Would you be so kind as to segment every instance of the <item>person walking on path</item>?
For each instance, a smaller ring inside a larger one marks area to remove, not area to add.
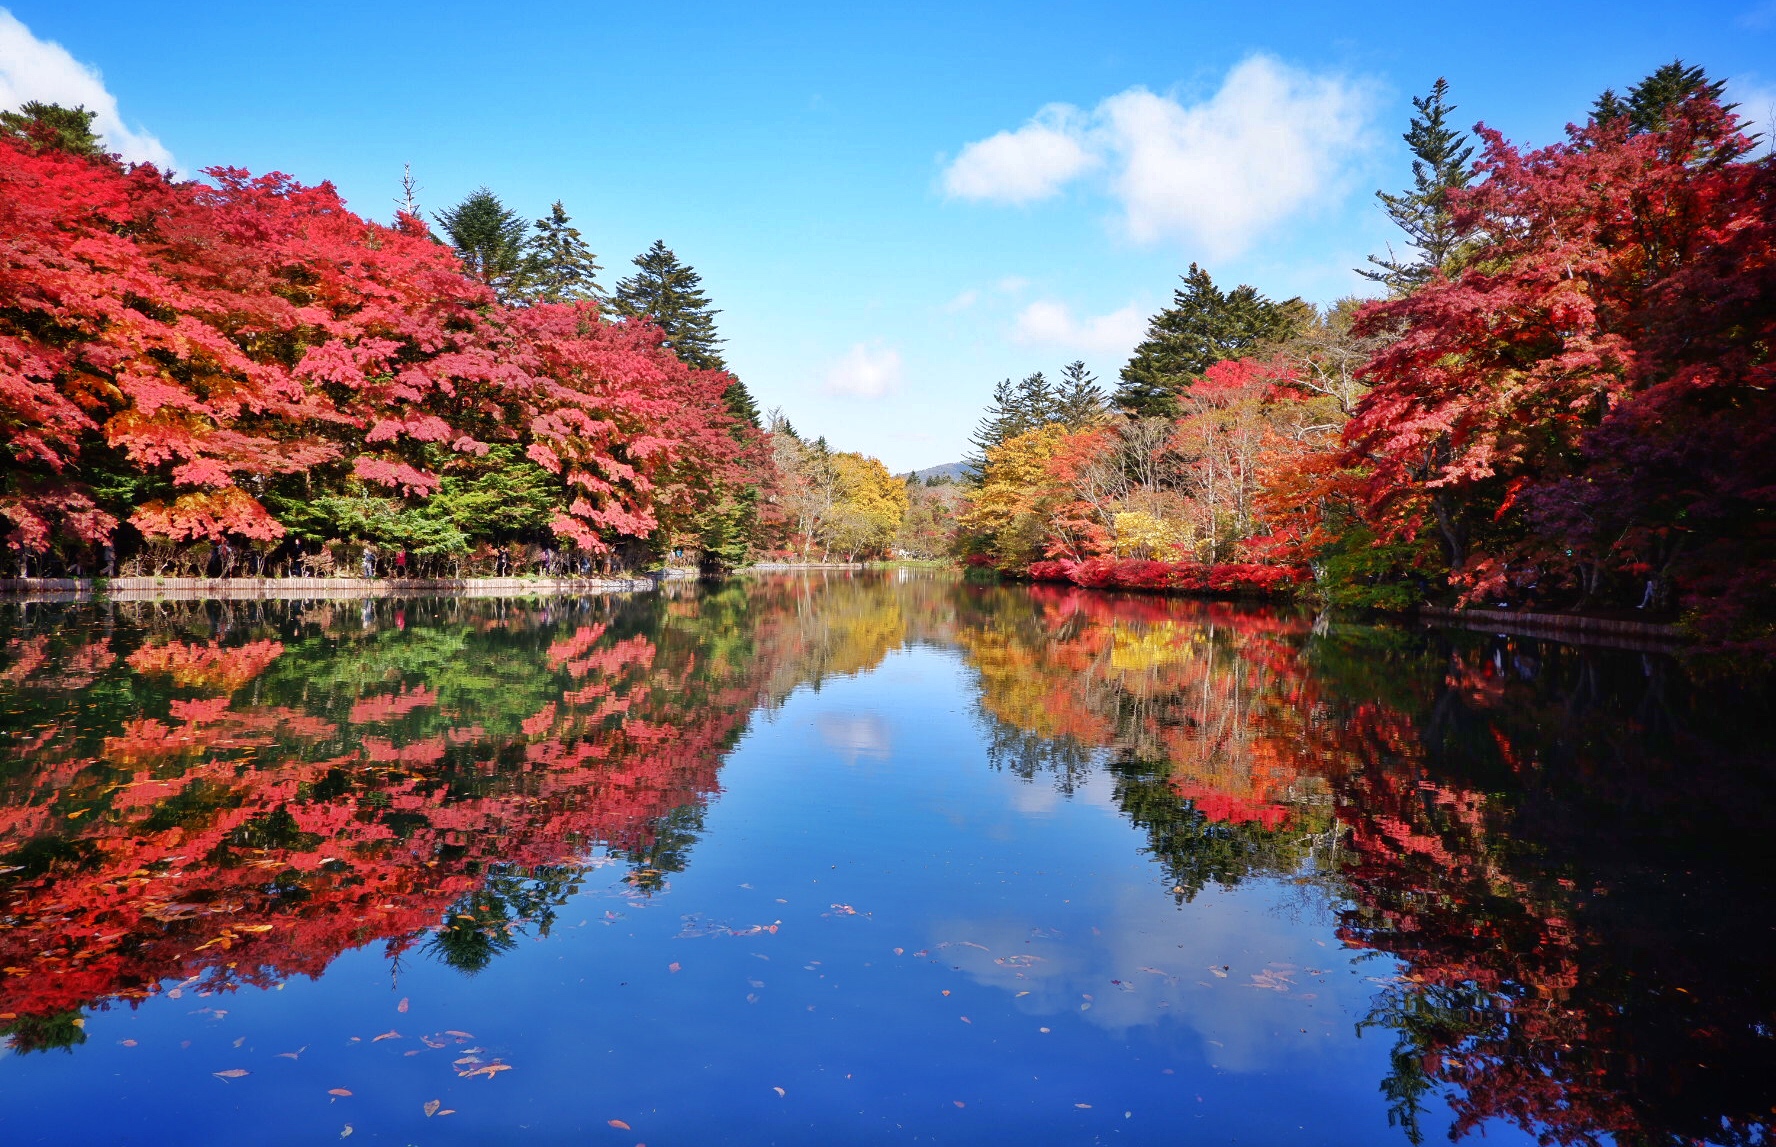
[[[374,546],[367,544],[364,549],[362,561],[364,578],[371,579],[375,577],[376,571],[376,552]]]

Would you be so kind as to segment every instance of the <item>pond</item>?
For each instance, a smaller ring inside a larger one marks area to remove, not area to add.
[[[1773,756],[1768,711],[1721,683],[1695,684],[1667,657],[1484,635],[1338,623],[1287,610],[958,581],[906,573],[742,578],[716,589],[613,598],[0,606],[0,1132],[8,1143],[764,1144],[1199,1143],[1764,1143],[1776,1117]]]

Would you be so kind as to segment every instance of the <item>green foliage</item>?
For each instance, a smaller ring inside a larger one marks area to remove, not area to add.
[[[1124,412],[1134,417],[1177,417],[1180,412],[1178,395],[1218,361],[1240,358],[1268,344],[1284,341],[1309,319],[1312,309],[1298,298],[1275,303],[1247,284],[1224,292],[1214,284],[1209,274],[1193,262],[1183,278],[1184,286],[1174,291],[1174,305],[1151,318],[1145,338],[1123,369],[1115,400]]]
[[[1089,371],[1082,360],[1077,360],[1063,367],[1061,379],[1055,390],[1055,406],[1057,418],[1071,430],[1078,430],[1094,424],[1108,416],[1110,409],[1109,402],[1095,375]]]
[[[535,232],[526,242],[521,290],[527,301],[557,303],[599,299],[603,292],[596,279],[600,266],[578,229],[574,227],[560,200],[552,205],[550,215],[533,223]]]
[[[85,109],[83,105],[72,108],[34,100],[25,102],[16,111],[0,111],[0,136],[27,141],[35,151],[54,150],[87,157],[100,157],[105,155],[99,136],[91,130],[96,112]]]
[[[714,317],[718,314],[702,291],[700,276],[657,239],[651,247],[633,260],[637,272],[618,283],[611,301],[616,312],[625,316],[651,319],[665,335],[665,344],[687,365],[700,369],[726,370],[726,365],[717,347],[724,341],[717,334]],[[757,412],[754,406],[751,417],[756,420]]]
[[[1606,90],[1593,105],[1593,118],[1600,124],[1609,124],[1627,118],[1630,133],[1635,135],[1662,130],[1669,125],[1671,112],[1690,99],[1700,96],[1720,102],[1725,88],[1725,81],[1710,81],[1701,66],[1686,66],[1680,58],[1660,67],[1630,89],[1626,100],[1619,98],[1613,90]],[[1729,111],[1737,105],[1725,105]]]
[[[435,216],[471,276],[498,292],[504,301],[522,293],[525,268],[526,224],[485,186],[473,192],[457,205]]]
[[[1328,604],[1345,607],[1402,611],[1424,602],[1429,584],[1441,585],[1443,564],[1436,549],[1428,537],[1379,544],[1370,528],[1353,522],[1324,550],[1315,565],[1319,591]]]
[[[1403,137],[1413,153],[1413,189],[1399,194],[1376,193],[1390,219],[1405,233],[1417,256],[1407,260],[1370,256],[1374,269],[1358,269],[1365,278],[1386,285],[1395,295],[1408,292],[1435,274],[1451,274],[1457,266],[1461,239],[1448,203],[1448,191],[1466,187],[1473,175],[1470,158],[1474,149],[1466,144],[1466,136],[1448,126],[1448,118],[1456,106],[1448,102],[1448,81],[1438,77],[1427,96],[1412,99],[1417,112]]]

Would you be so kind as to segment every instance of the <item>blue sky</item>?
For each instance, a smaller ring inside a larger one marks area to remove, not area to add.
[[[363,4],[151,4],[13,1],[0,19],[0,104],[45,97],[104,109],[115,147],[172,158],[182,172],[223,163],[335,182],[358,212],[389,218],[404,162],[412,164],[426,208],[442,209],[483,183],[531,217],[561,198],[614,280],[657,237],[697,268],[718,307],[729,361],[766,407],[781,406],[798,427],[905,469],[956,460],[995,380],[1084,358],[1107,382],[1191,260],[1221,280],[1323,303],[1365,287],[1350,269],[1393,237],[1372,192],[1406,183],[1409,159],[1400,140],[1413,96],[1446,75],[1464,125],[1481,119],[1523,142],[1548,143],[1607,85],[1622,89],[1673,56],[1706,66],[1761,121],[1776,102],[1776,2],[1432,5],[1038,3],[849,5]]]

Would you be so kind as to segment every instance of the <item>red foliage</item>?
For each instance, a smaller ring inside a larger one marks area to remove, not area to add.
[[[482,455],[496,441],[518,441],[564,482],[556,532],[594,550],[614,535],[643,535],[695,505],[757,447],[750,427],[739,427],[721,399],[728,376],[686,368],[645,324],[606,324],[589,304],[504,308],[411,216],[392,229],[355,216],[328,184],[307,188],[280,174],[253,177],[233,167],[209,170],[213,184],[171,181],[149,166],[130,168],[0,142],[0,415],[16,479],[0,489],[0,515],[11,520],[10,546],[40,552],[57,533],[83,543],[109,539],[117,520],[99,509],[82,478],[97,463],[160,478],[173,494],[131,508],[138,529],[164,538],[275,538],[283,532],[251,492],[267,477],[325,467],[410,497],[435,490],[437,454]]]
[[[1038,581],[1060,581],[1095,589],[1153,590],[1210,595],[1273,595],[1283,593],[1303,580],[1301,572],[1294,568],[1259,564],[1167,562],[1132,559],[1093,558],[1081,561],[1038,561],[1027,567],[1027,576]]]

